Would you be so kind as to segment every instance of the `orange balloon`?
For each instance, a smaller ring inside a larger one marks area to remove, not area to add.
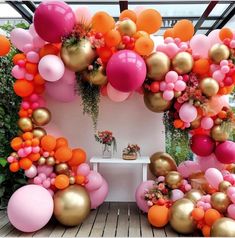
[[[212,226],[216,220],[219,220],[217,219],[221,218],[221,214],[215,209],[211,209],[213,208],[209,209],[205,212],[205,217],[204,215],[205,222],[208,226]]]
[[[56,141],[55,137],[54,137],[50,135],[46,135],[42,137],[41,142],[41,146],[43,150],[50,152],[54,150],[56,146]]]
[[[230,85],[232,86],[226,86],[227,92],[227,94],[231,94],[232,93],[234,89],[234,85]]]
[[[15,151],[19,150],[22,146],[23,141],[20,137],[16,137],[12,139],[11,144],[12,149],[16,150]]]
[[[108,47],[114,47],[118,45],[121,41],[121,36],[119,32],[120,31],[115,30],[111,30],[105,34],[104,38],[105,42]]]
[[[152,39],[151,38],[141,37],[140,38],[136,40],[135,44],[135,48],[134,49],[137,53],[141,55],[146,56],[150,55],[154,48],[154,43]]]
[[[45,56],[50,54],[54,55],[58,55],[60,50],[59,49],[59,48],[52,44],[48,44],[44,45],[40,50],[39,53],[40,58],[44,57]]]
[[[228,38],[228,39],[232,39],[233,37],[233,32],[228,28],[222,28],[219,33],[219,37],[221,41],[222,41]]]
[[[192,216],[194,220],[199,221],[203,219],[205,214],[203,209],[199,208],[194,208],[192,212]]]
[[[32,161],[28,158],[23,158],[19,160],[19,162],[20,168],[25,170],[29,169],[32,165]]]
[[[42,94],[45,90],[45,84],[41,85],[35,85],[34,92],[37,94]]]
[[[173,30],[174,28],[174,36],[175,38],[179,38],[182,41],[189,41],[192,37],[194,34],[194,27],[192,22],[188,20],[184,19],[179,21],[174,25]]]
[[[28,157],[30,160],[34,162],[35,161],[39,160],[40,156],[41,157],[40,153],[31,153]]]
[[[15,172],[19,171],[20,167],[18,162],[14,162],[10,164],[9,168],[11,172]]]
[[[103,62],[107,62],[110,58],[111,57],[113,52],[112,51],[109,47],[102,47],[97,49],[97,53],[102,60]]]
[[[132,36],[136,39],[137,39],[141,37],[144,37],[149,38],[150,37],[148,33],[144,31],[138,31]]]
[[[198,59],[200,60],[196,60],[194,63],[193,70],[194,73],[200,74],[198,75],[203,75],[209,72],[210,68],[210,64],[208,60],[209,59]]]
[[[133,21],[134,22],[136,22],[137,18],[137,16],[135,12],[131,10],[127,9],[123,11],[122,11],[119,17],[120,22],[121,21],[127,18]]]
[[[34,138],[30,141],[32,141],[32,146],[37,146],[41,143],[40,142],[38,138]]]
[[[14,65],[16,65],[19,60],[25,60],[26,58],[26,57],[23,53],[19,53],[15,55],[14,55],[12,60],[13,60]]]
[[[85,162],[86,160],[86,152],[83,150],[79,148],[75,149],[73,149],[72,152],[72,157],[68,162],[68,163],[72,168],[72,166],[76,166],[80,164]]]
[[[142,11],[138,17],[136,23],[137,29],[138,31],[141,30],[145,31],[150,34],[154,33],[159,30],[162,24],[162,18],[159,12],[153,9],[145,9],[147,10]]]
[[[9,39],[3,35],[0,35],[0,56],[4,56],[8,54],[10,50],[11,47]]]
[[[55,187],[59,189],[64,189],[69,186],[69,177],[67,175],[61,174],[57,176],[56,175],[55,182]]]
[[[204,225],[202,229],[203,236],[206,237],[210,237],[210,235],[211,227],[207,225]]]
[[[54,155],[54,157],[55,157],[57,161],[61,162],[65,162],[71,159],[72,157],[72,150],[66,146],[61,146],[63,147],[59,147],[56,151]]]
[[[60,147],[64,146],[68,146],[68,142],[66,138],[62,137],[58,138],[56,140],[56,149],[58,149]]]
[[[24,117],[28,117],[28,113],[27,110],[21,109],[20,110],[18,113],[19,117],[22,117],[20,118]]]
[[[163,37],[164,35],[164,39],[168,37],[170,37],[174,38],[174,29],[172,28],[170,28],[165,31]]]
[[[45,84],[45,80],[42,78],[40,74],[36,74],[34,78],[34,83],[37,85],[44,85]]]
[[[103,34],[109,31],[114,28],[115,24],[115,22],[113,18],[108,14],[106,12],[100,11],[101,12],[97,12],[92,18],[92,28],[97,32],[103,33]]]
[[[34,85],[30,81],[23,79],[20,79],[16,80],[13,87],[16,94],[21,97],[27,97],[31,95],[33,93],[34,89]]]
[[[33,138],[33,133],[29,132],[25,132],[22,136],[23,139],[26,140],[32,140]]]
[[[38,72],[38,64],[34,64],[34,63],[27,62],[25,66],[25,68],[27,72],[28,73],[34,75],[36,75]]]
[[[163,227],[168,223],[169,219],[169,209],[165,206],[164,206],[155,205],[151,207],[148,212],[148,219],[151,225],[152,225],[159,228],[162,227]]]
[[[81,175],[77,175],[75,178],[76,184],[80,184],[78,185],[84,184],[85,180],[85,176]]]

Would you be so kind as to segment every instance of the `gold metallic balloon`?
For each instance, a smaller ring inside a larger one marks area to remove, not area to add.
[[[172,62],[173,68],[176,72],[180,74],[184,74],[188,73],[192,70],[194,62],[193,59],[192,55],[186,52],[180,52],[173,58]]]
[[[235,237],[235,221],[233,219],[225,217],[219,219],[212,225],[210,235],[212,237]]]
[[[146,65],[147,65],[147,69],[148,77],[154,80],[158,80],[159,81],[163,79],[163,78],[170,69],[170,61],[169,57],[165,54],[161,52],[154,52],[145,59]]]
[[[163,100],[162,93],[158,93],[146,92],[144,94],[144,102],[147,108],[152,111],[155,112],[163,112],[169,109],[171,105],[171,101],[168,101],[164,99]]]
[[[70,185],[76,184],[75,183],[75,178],[76,177],[73,176],[69,177],[69,181]]]
[[[202,79],[200,83],[200,87],[203,93],[204,94],[209,97],[211,97],[217,94],[219,90],[219,85],[217,81],[212,78],[207,77],[207,78]]]
[[[200,190],[196,189],[191,189],[190,191],[185,194],[185,198],[189,199],[190,200],[195,203],[202,198],[203,194]]]
[[[19,157],[18,153],[14,152],[13,151],[10,155],[16,158],[20,158]]]
[[[223,121],[222,119],[218,118],[216,118],[214,122],[216,126],[217,125],[221,125]]]
[[[128,19],[125,20],[121,21],[123,22],[120,22],[118,29],[119,31],[122,35],[133,36],[136,32],[136,25],[132,20]]]
[[[181,96],[182,94],[182,92],[176,91],[174,93],[174,97],[177,98]]]
[[[79,72],[85,70],[95,59],[96,55],[95,51],[92,46],[92,45],[89,40],[85,39],[81,39],[78,43],[70,44],[71,45],[64,43],[61,49],[61,57],[66,67],[75,72]]]
[[[181,185],[183,177],[182,176],[178,171],[171,171],[166,175],[165,179],[165,183],[166,182],[168,186],[174,189],[179,187]]]
[[[46,160],[46,164],[49,166],[54,166],[55,165],[55,161],[54,157],[48,157]]]
[[[229,198],[225,193],[221,192],[217,192],[211,195],[211,203],[212,207],[222,213],[226,212],[227,208],[230,204],[231,202]]]
[[[194,208],[194,204],[191,200],[184,198],[177,200],[173,205],[170,210],[170,224],[173,229],[182,234],[189,234],[193,232],[195,230],[196,226],[193,219],[191,215],[192,211]]]
[[[68,226],[74,226],[78,225],[84,221],[89,214],[90,212],[91,207],[89,194],[87,192],[85,188],[79,185],[72,185],[67,188],[59,191],[55,193],[54,198],[54,214],[57,220],[62,224]]]
[[[219,185],[219,191],[225,193],[226,193],[228,188],[232,186],[230,182],[226,181],[222,181]]]
[[[50,111],[46,108],[38,108],[34,110],[32,116],[33,121],[35,125],[39,126],[43,126],[49,123],[51,119],[51,115]]]
[[[107,84],[107,76],[105,75],[105,71],[103,67],[101,66],[94,72],[89,72],[85,71],[83,75],[84,78],[92,84],[99,86],[101,86]]]
[[[30,118],[24,117],[22,119],[21,117],[18,121],[18,125],[21,130],[25,132],[29,132],[33,130],[33,124]]]
[[[45,129],[44,129],[40,127],[35,127],[37,128],[34,128],[32,132],[34,137],[36,137],[40,139],[47,134]]]
[[[177,166],[174,160],[169,154],[162,152],[156,152],[158,153],[154,153],[150,158],[150,163],[149,167],[153,175],[158,176],[165,176],[171,171],[177,171]]]
[[[222,142],[226,141],[229,137],[229,133],[222,129],[223,128],[219,125],[217,125],[213,127],[211,131],[211,136],[215,141]]]
[[[200,127],[201,123],[201,116],[199,116],[193,121],[192,121],[190,125],[192,129],[196,129]]]
[[[42,156],[41,156],[38,161],[37,160],[38,165],[44,165],[46,162],[46,158]]]
[[[226,45],[222,44],[218,44],[220,43],[213,45],[209,51],[209,57],[214,63],[218,64],[223,60],[227,60],[229,58],[230,54],[229,48]]]
[[[59,163],[61,164],[57,164],[55,167],[55,173],[58,174],[62,174],[69,175],[69,165],[68,167],[67,163]]]

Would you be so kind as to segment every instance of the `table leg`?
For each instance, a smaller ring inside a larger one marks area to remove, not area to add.
[[[147,164],[143,164],[142,168],[143,172],[142,170],[143,174],[142,173],[143,176],[143,181],[147,181]]]
[[[93,170],[96,172],[98,172],[98,163],[93,163]]]

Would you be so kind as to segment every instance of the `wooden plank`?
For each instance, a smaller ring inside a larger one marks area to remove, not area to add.
[[[75,237],[79,230],[81,226],[81,224],[78,225],[73,227],[67,227],[63,235],[63,237]]]
[[[164,228],[157,228],[152,226],[152,229],[154,237],[166,237],[166,234]]]
[[[141,233],[142,237],[152,237],[154,236],[151,225],[149,224],[146,214],[143,214],[141,211],[140,215],[141,229]]]
[[[167,237],[179,237],[179,234],[175,231],[173,229],[170,225],[171,224],[167,224],[165,227],[165,232]]]
[[[107,216],[109,207],[109,203],[103,203],[100,207],[93,226],[89,236],[94,237],[101,237],[103,234],[105,226]]]
[[[4,215],[0,220],[0,231],[9,221],[7,216],[5,213],[5,217]]]
[[[110,202],[110,206],[108,215],[106,224],[103,235],[105,237],[115,237],[116,235],[116,230],[118,218],[119,206],[120,203],[116,203],[112,202],[111,204]]]
[[[9,221],[5,226],[2,227],[2,229],[0,229],[0,237],[4,237],[5,236],[13,230],[14,228]]]
[[[128,203],[122,203],[124,202],[120,203],[119,204],[119,211],[118,220],[116,236],[119,237],[128,237],[129,233],[129,207]]]
[[[15,228],[12,230],[10,230],[12,231],[5,236],[7,237],[19,237],[22,232]]]
[[[63,225],[59,224],[57,225],[56,225],[54,229],[52,231],[49,237],[62,237],[65,231],[66,227]]]
[[[47,225],[40,230],[36,232],[33,236],[36,237],[49,237],[52,232],[54,229],[56,225],[56,221],[55,220],[51,220]]]
[[[130,217],[129,224],[129,237],[140,237],[140,216],[139,209],[137,207],[136,203],[130,203],[129,206]]]
[[[80,228],[74,236],[81,237],[88,237],[91,231],[95,221],[97,215],[99,210],[99,208],[95,210],[92,210],[90,213],[90,214],[86,220],[81,224]]]

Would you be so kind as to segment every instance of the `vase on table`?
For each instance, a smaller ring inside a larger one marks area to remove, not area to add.
[[[107,144],[103,144],[102,149],[102,157],[105,158],[111,158],[112,156],[112,146]]]

